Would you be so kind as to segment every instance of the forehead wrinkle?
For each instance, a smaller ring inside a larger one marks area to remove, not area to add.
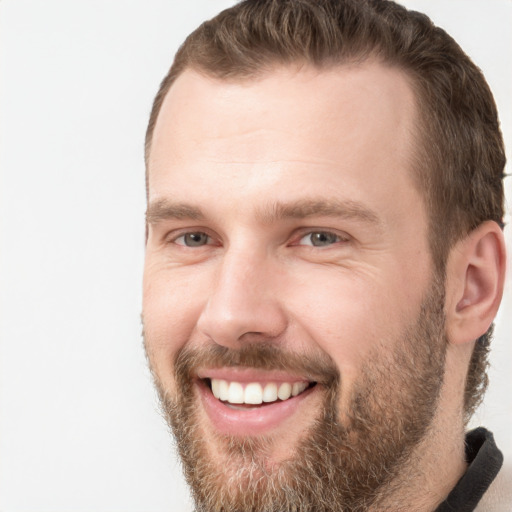
[[[167,199],[160,199],[149,203],[146,213],[146,222],[149,224],[153,224],[165,220],[203,220],[205,217],[200,208],[186,203],[177,202]]]
[[[376,212],[355,201],[349,200],[327,199],[304,199],[287,203],[279,202],[274,202],[257,211],[257,216],[260,221],[265,224],[272,224],[282,219],[301,219],[316,216],[336,217],[356,220],[377,226],[381,226],[381,220]]]

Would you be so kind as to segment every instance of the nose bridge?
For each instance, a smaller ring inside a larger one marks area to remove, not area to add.
[[[239,345],[244,335],[249,333],[259,335],[261,339],[276,338],[286,327],[286,318],[279,302],[279,296],[275,288],[277,273],[277,269],[272,260],[263,250],[247,247],[234,247],[227,250],[219,263],[212,288],[198,322],[199,329],[216,343],[227,346],[235,347]]]

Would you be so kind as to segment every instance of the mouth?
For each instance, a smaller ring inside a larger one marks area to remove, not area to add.
[[[211,390],[215,398],[227,404],[238,406],[243,405],[248,406],[265,405],[273,403],[285,401],[297,396],[316,385],[316,382],[301,381],[297,382],[270,382],[266,383],[254,382],[245,383],[213,378],[211,379],[205,379],[205,383]]]
[[[214,370],[201,372],[196,382],[198,390],[208,417],[220,433],[249,436],[268,433],[273,429],[278,427],[298,413],[306,400],[318,390],[317,382],[287,375],[271,374],[264,374],[249,370]]]

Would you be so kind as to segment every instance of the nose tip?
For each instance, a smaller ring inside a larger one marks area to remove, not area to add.
[[[245,265],[241,268],[225,267],[213,288],[198,320],[197,326],[200,331],[215,343],[230,348],[238,348],[248,340],[254,341],[263,340],[267,341],[278,338],[286,329],[287,319],[284,310],[281,306],[278,295],[271,283],[272,277],[269,272],[255,266],[248,267]]]
[[[285,329],[286,321],[284,315],[275,303],[263,300],[259,301],[255,300],[249,301],[245,299],[233,300],[224,300],[217,295],[209,301],[198,322],[198,327],[201,332],[217,344],[232,348],[237,348],[246,341],[269,340],[278,338]]]
[[[239,315],[235,316],[217,315],[212,311],[207,315],[203,316],[203,320],[199,325],[200,331],[217,344],[230,348],[239,348],[241,344],[249,341],[254,342],[261,340],[269,341],[278,337],[282,330],[267,316],[261,316],[257,319]]]

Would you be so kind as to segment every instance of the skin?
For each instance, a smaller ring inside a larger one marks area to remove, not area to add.
[[[157,123],[149,161],[148,232],[144,278],[144,325],[149,362],[163,389],[172,396],[178,392],[172,367],[180,350],[215,345],[236,349],[249,342],[270,341],[295,354],[329,355],[343,379],[338,403],[340,421],[345,424],[348,404],[365,362],[375,353],[389,354],[407,326],[413,324],[419,313],[421,302],[431,283],[433,268],[427,241],[427,212],[411,175],[416,110],[414,95],[404,74],[374,62],[361,65],[320,71],[306,67],[277,69],[251,82],[220,82],[187,69],[176,81],[165,101]],[[429,440],[415,456],[417,481],[407,481],[408,494],[418,500],[409,510],[429,510],[445,496],[464,471],[463,449],[462,390],[475,332],[484,328],[486,319],[469,331],[463,315],[485,292],[469,295],[467,283],[471,249],[467,244],[457,248],[448,265],[447,291],[447,328],[454,338],[447,351],[445,380]],[[267,455],[269,465],[277,464],[291,455],[301,435],[318,415],[323,393],[320,386],[264,435],[276,441]],[[218,440],[216,426],[197,397],[199,424],[213,459],[221,464],[225,457]],[[501,254],[499,233],[493,226],[472,243],[473,250],[484,237],[490,252]],[[206,233],[205,245],[188,247],[185,233]],[[314,247],[311,233],[331,233],[328,244]],[[424,495],[426,473],[436,492]],[[291,215],[289,206],[299,207],[300,215]],[[472,264],[477,274],[482,262]],[[428,449],[435,442],[435,454]]]

